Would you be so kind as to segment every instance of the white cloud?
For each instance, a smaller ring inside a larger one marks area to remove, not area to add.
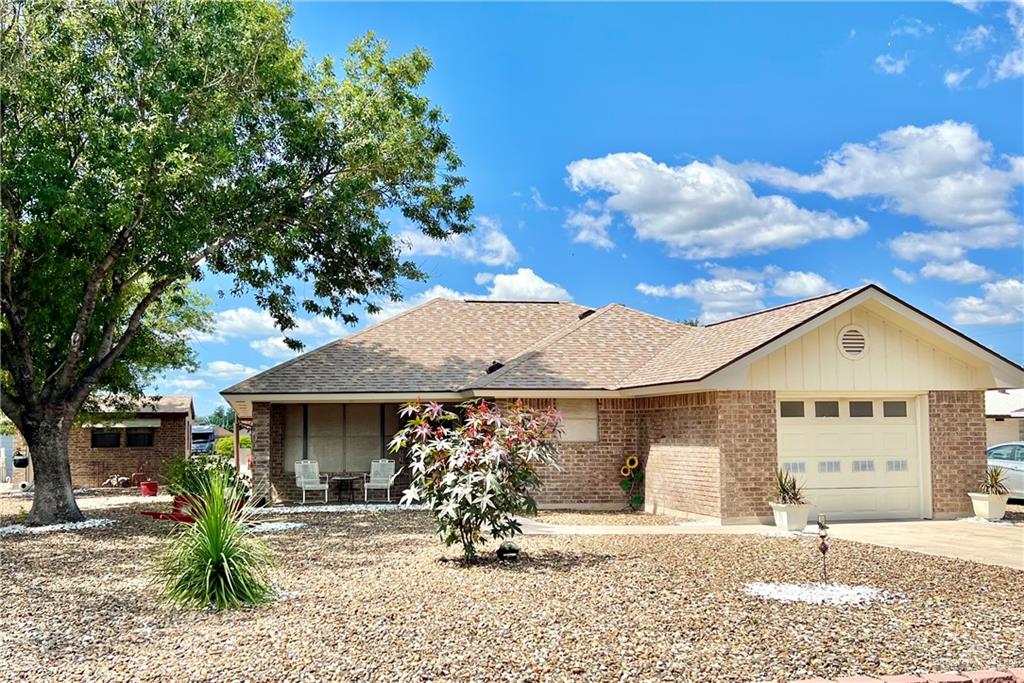
[[[916,276],[912,273],[906,271],[899,268],[893,268],[892,273],[897,279],[906,284],[910,284],[916,282]]]
[[[1024,319],[1024,281],[1013,279],[1006,279],[997,282],[982,284],[983,298],[972,296],[956,298],[950,302],[950,308],[953,312],[953,320],[955,324],[1000,325],[1020,324]]]
[[[731,167],[744,177],[803,192],[822,192],[836,198],[880,197],[884,207],[898,213],[917,216],[937,227],[961,230],[974,230],[978,235],[966,240],[954,233],[907,233],[893,241],[894,252],[921,250],[944,259],[959,258],[964,248],[1010,246],[1019,240],[1020,220],[1015,213],[1014,188],[1024,182],[1024,156],[1005,156],[995,163],[992,143],[980,138],[976,129],[970,124],[949,121],[923,128],[908,126],[884,132],[869,143],[847,143],[826,158],[817,173],[803,174],[784,168],[764,164],[746,163]],[[949,254],[943,257],[930,250],[941,247]],[[942,245],[926,244],[932,240],[942,241]]]
[[[875,59],[875,64],[879,70],[888,75],[898,75],[904,73],[909,63],[909,58],[905,56],[901,58],[894,57],[892,54],[887,53],[878,55]]]
[[[531,186],[530,191],[531,200],[535,208],[544,211],[558,211],[557,207],[553,207],[546,203],[539,189]]]
[[[257,373],[259,369],[247,366],[243,364],[229,361],[218,360],[209,362],[201,373],[205,376],[217,379],[241,379]]]
[[[167,388],[176,391],[191,391],[210,388],[211,386],[208,382],[202,379],[177,377],[164,379],[159,382],[162,388]]]
[[[949,0],[954,4],[958,5],[971,12],[977,12],[979,9],[981,3],[980,0]]]
[[[370,317],[375,322],[389,318],[435,298],[440,298],[457,300],[462,299],[517,301],[543,300],[572,301],[572,296],[560,285],[546,281],[529,268],[519,268],[515,274],[502,274],[480,273],[473,280],[479,285],[489,285],[487,291],[482,293],[468,292],[460,292],[441,285],[435,285],[424,291],[400,302],[388,302],[383,304],[379,313]]]
[[[800,299],[811,297],[836,290],[836,288],[818,273],[794,271],[785,274],[775,280],[773,289],[773,293],[778,296]]]
[[[963,81],[973,72],[973,68],[966,68],[958,71],[954,70],[947,70],[944,75],[943,81],[946,87],[951,89],[955,89],[959,88]]]
[[[197,337],[201,341],[224,341],[230,338],[262,336],[281,332],[276,328],[273,318],[265,310],[244,307],[215,312],[214,330]],[[318,338],[343,336],[349,331],[343,323],[326,317],[308,318],[296,318],[296,326],[288,331],[289,336]]]
[[[993,30],[990,26],[982,25],[978,26],[963,33],[954,45],[954,50],[961,53],[978,51],[994,38],[994,34]]]
[[[582,209],[569,212],[565,225],[575,230],[574,242],[588,243],[600,248],[609,249],[614,248],[614,243],[607,234],[612,222],[612,216],[608,211],[601,209],[599,204],[591,200],[586,203]]]
[[[918,38],[928,35],[934,32],[934,27],[917,18],[908,18],[904,17],[899,19],[895,22],[890,32],[891,36],[906,36]]]
[[[837,289],[822,276],[814,272],[786,271],[772,264],[761,269],[737,269],[706,262],[703,267],[712,275],[713,279],[698,278],[688,283],[681,283],[670,286],[639,283],[636,288],[640,293],[650,296],[693,300],[701,304],[700,322],[709,323],[765,308],[764,298],[769,295],[798,299],[819,295]]]
[[[416,230],[404,230],[395,237],[405,245],[404,253],[412,255],[440,256],[454,258],[469,262],[476,262],[491,266],[508,266],[516,262],[519,257],[516,249],[504,232],[499,221],[485,216],[478,216],[474,219],[478,225],[477,229],[468,234],[455,235],[445,240],[433,239]]]
[[[985,267],[967,260],[962,260],[950,263],[927,262],[921,269],[921,275],[926,278],[940,279],[960,283],[972,283],[981,282],[992,279],[993,273]]]
[[[1000,59],[993,59],[990,64],[990,68],[996,80],[1005,80],[1024,76],[1024,0],[1014,0],[1009,3],[1006,16],[1012,30],[1014,41],[1014,47]]]
[[[963,258],[970,249],[989,249],[1008,248],[1019,244],[1021,237],[1021,229],[1015,225],[1002,227],[982,228],[959,231],[909,232],[903,233],[889,242],[889,247],[894,255],[904,260],[935,259],[947,261]]]
[[[249,343],[250,347],[266,357],[280,360],[292,358],[300,353],[291,349],[285,344],[283,336],[277,336],[254,340]]]
[[[859,218],[840,218],[833,214],[802,209],[789,199],[781,196],[757,196],[748,184],[727,168],[695,161],[683,166],[671,166],[656,162],[643,153],[615,153],[599,158],[573,161],[567,168],[572,188],[579,193],[595,191],[609,194],[598,210],[623,213],[639,239],[659,241],[667,245],[672,255],[687,258],[704,258],[763,252],[778,248],[799,246],[822,238],[848,238],[867,230],[867,224]],[[608,237],[598,229],[594,231],[597,240]]]

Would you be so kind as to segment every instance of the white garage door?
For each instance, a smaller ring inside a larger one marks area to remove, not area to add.
[[[781,400],[778,405],[779,466],[793,474],[804,487],[805,496],[812,505],[812,514],[823,513],[835,520],[921,518],[920,465],[914,398],[847,399],[814,397],[805,399]]]

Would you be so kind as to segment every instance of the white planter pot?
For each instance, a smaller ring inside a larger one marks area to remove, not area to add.
[[[977,518],[983,519],[991,521],[1002,519],[1006,511],[1008,495],[1000,495],[969,492],[968,494],[971,499],[974,513]]]
[[[774,518],[775,526],[786,531],[801,531],[806,527],[810,508],[810,504],[783,504],[774,502],[770,502]]]

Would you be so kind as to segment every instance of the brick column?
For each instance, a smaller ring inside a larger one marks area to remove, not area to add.
[[[735,522],[755,521],[751,518],[767,518],[772,515],[768,502],[774,488],[775,475],[778,465],[775,391],[720,391],[717,396],[718,410],[718,439],[721,461],[720,483],[721,487],[721,519]]]
[[[271,403],[254,403],[252,411],[251,436],[252,444],[252,495],[254,500],[264,499],[267,503],[271,503],[270,486],[271,430]]]
[[[954,517],[969,513],[972,507],[967,492],[976,490],[987,469],[984,391],[930,391],[928,397],[929,431],[933,516],[938,517]]]

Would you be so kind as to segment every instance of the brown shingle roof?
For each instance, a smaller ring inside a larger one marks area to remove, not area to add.
[[[588,389],[617,388],[627,376],[648,361],[667,345],[695,333],[693,328],[617,304],[611,304],[560,331],[514,359],[501,369],[474,382],[472,388],[507,389],[540,388],[561,388]]]
[[[566,302],[506,302],[433,299],[425,304],[277,366],[224,390],[224,394],[266,393],[446,392],[460,389],[485,372],[493,361],[507,361],[541,339],[578,320],[585,307]]]
[[[856,289],[848,289],[766,310],[717,323],[701,328],[693,328],[697,333],[678,340],[628,378],[625,383],[628,387],[698,380],[755,350],[766,343],[862,291],[864,287]]]

